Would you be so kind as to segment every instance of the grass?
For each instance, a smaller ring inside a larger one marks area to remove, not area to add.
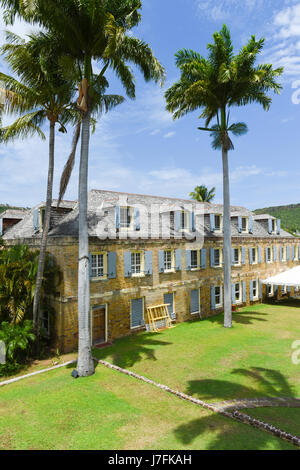
[[[75,380],[70,377],[71,368],[64,368],[27,379],[0,389],[0,449],[227,449],[296,449],[292,445],[264,432],[215,414],[172,396],[154,387],[98,365],[94,376]],[[234,315],[234,329],[225,331],[222,326],[222,315],[208,320],[181,324],[172,329],[156,334],[143,333],[116,341],[111,347],[95,351],[95,355],[177,389],[211,402],[236,398],[275,396],[300,396],[299,367],[291,363],[291,343],[300,338],[299,321],[300,310],[297,304],[275,306],[263,305],[246,308]],[[300,436],[300,409],[281,408],[246,410],[250,414]]]

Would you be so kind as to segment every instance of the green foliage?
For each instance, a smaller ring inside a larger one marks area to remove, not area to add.
[[[290,205],[269,207],[255,210],[254,212],[257,214],[263,214],[267,213],[281,220],[281,227],[291,233],[300,233],[300,204],[292,204]]]
[[[23,209],[25,208],[21,207],[12,206],[8,204],[0,204],[0,214],[4,212],[9,209]]]
[[[170,87],[165,94],[167,104],[166,108],[173,114],[173,118],[177,119],[192,111],[203,109],[199,117],[205,119],[205,127],[198,129],[210,132],[213,139],[212,145],[215,150],[221,147],[231,151],[234,147],[228,135],[231,131],[236,137],[247,133],[247,126],[243,123],[229,124],[229,109],[235,106],[244,106],[251,103],[261,104],[265,110],[269,109],[272,100],[268,94],[270,92],[279,93],[282,87],[276,80],[283,72],[282,68],[275,69],[269,64],[256,65],[257,56],[261,53],[264,43],[263,39],[257,41],[253,35],[249,41],[235,56],[229,30],[225,24],[221,31],[213,34],[213,43],[207,45],[208,53],[207,59],[192,50],[181,49],[175,55],[177,65],[181,73],[180,80]],[[217,122],[213,126],[208,127],[214,118]]]
[[[33,332],[33,326],[31,320],[25,320],[22,324],[3,322],[0,325],[0,341],[4,342],[6,349],[6,363],[0,365],[0,375],[10,375],[19,371],[23,363],[27,360],[31,353],[32,345],[35,340],[35,336]]]
[[[201,185],[196,187],[193,192],[192,192],[188,195],[193,199],[198,201],[199,202],[209,202],[214,199],[215,195],[215,190],[216,188],[214,187],[209,190],[208,189],[205,185]]]
[[[26,245],[15,245],[10,248],[4,248],[0,250],[0,321],[8,321],[16,324],[21,322],[25,318],[32,318],[32,309],[38,264],[39,250],[31,251]],[[41,296],[43,306],[48,308],[49,296],[55,294],[57,284],[60,280],[60,272],[53,264],[53,260],[47,255],[45,266],[44,279]]]

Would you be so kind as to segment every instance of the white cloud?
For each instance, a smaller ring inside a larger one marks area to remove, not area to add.
[[[235,21],[242,16],[246,16],[253,12],[256,12],[264,6],[270,0],[245,0],[242,2],[239,0],[196,0],[196,4],[198,11],[201,16],[204,15],[216,22],[222,22],[226,21],[230,19],[231,22]]]
[[[176,132],[172,131],[167,133],[164,135],[164,138],[171,138],[175,136]]]
[[[276,14],[274,20],[274,25],[279,29],[278,36],[284,39],[291,38],[291,37],[300,36],[300,4],[297,4],[283,9]]]

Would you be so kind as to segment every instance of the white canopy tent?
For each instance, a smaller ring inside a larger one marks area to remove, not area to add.
[[[268,278],[265,280],[261,282],[266,285],[288,286],[300,287],[300,266],[296,266],[296,267]]]

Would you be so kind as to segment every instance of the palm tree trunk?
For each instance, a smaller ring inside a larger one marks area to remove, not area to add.
[[[52,200],[53,183],[54,165],[55,128],[55,121],[50,121],[49,150],[48,178],[47,185],[46,205],[44,223],[40,248],[38,269],[37,273],[33,307],[33,321],[36,338],[36,348],[37,354],[39,354],[40,336],[40,312],[41,290],[42,286],[45,262],[47,245],[48,233],[50,225],[50,221]]]
[[[80,162],[79,185],[79,254],[78,277],[78,329],[79,333],[78,356],[77,368],[79,376],[88,376],[94,374],[94,365],[91,352],[91,334],[90,325],[91,321],[90,312],[90,290],[89,267],[89,246],[88,233],[87,214],[88,168],[89,145],[90,131],[90,114],[88,110],[84,115],[82,122],[81,153]]]
[[[223,252],[224,274],[224,327],[228,328],[232,327],[232,302],[231,295],[232,297],[231,278],[231,247],[230,202],[229,177],[228,158],[228,150],[225,149],[223,143],[222,150],[223,174],[223,202],[224,206],[223,219],[224,235]]]

